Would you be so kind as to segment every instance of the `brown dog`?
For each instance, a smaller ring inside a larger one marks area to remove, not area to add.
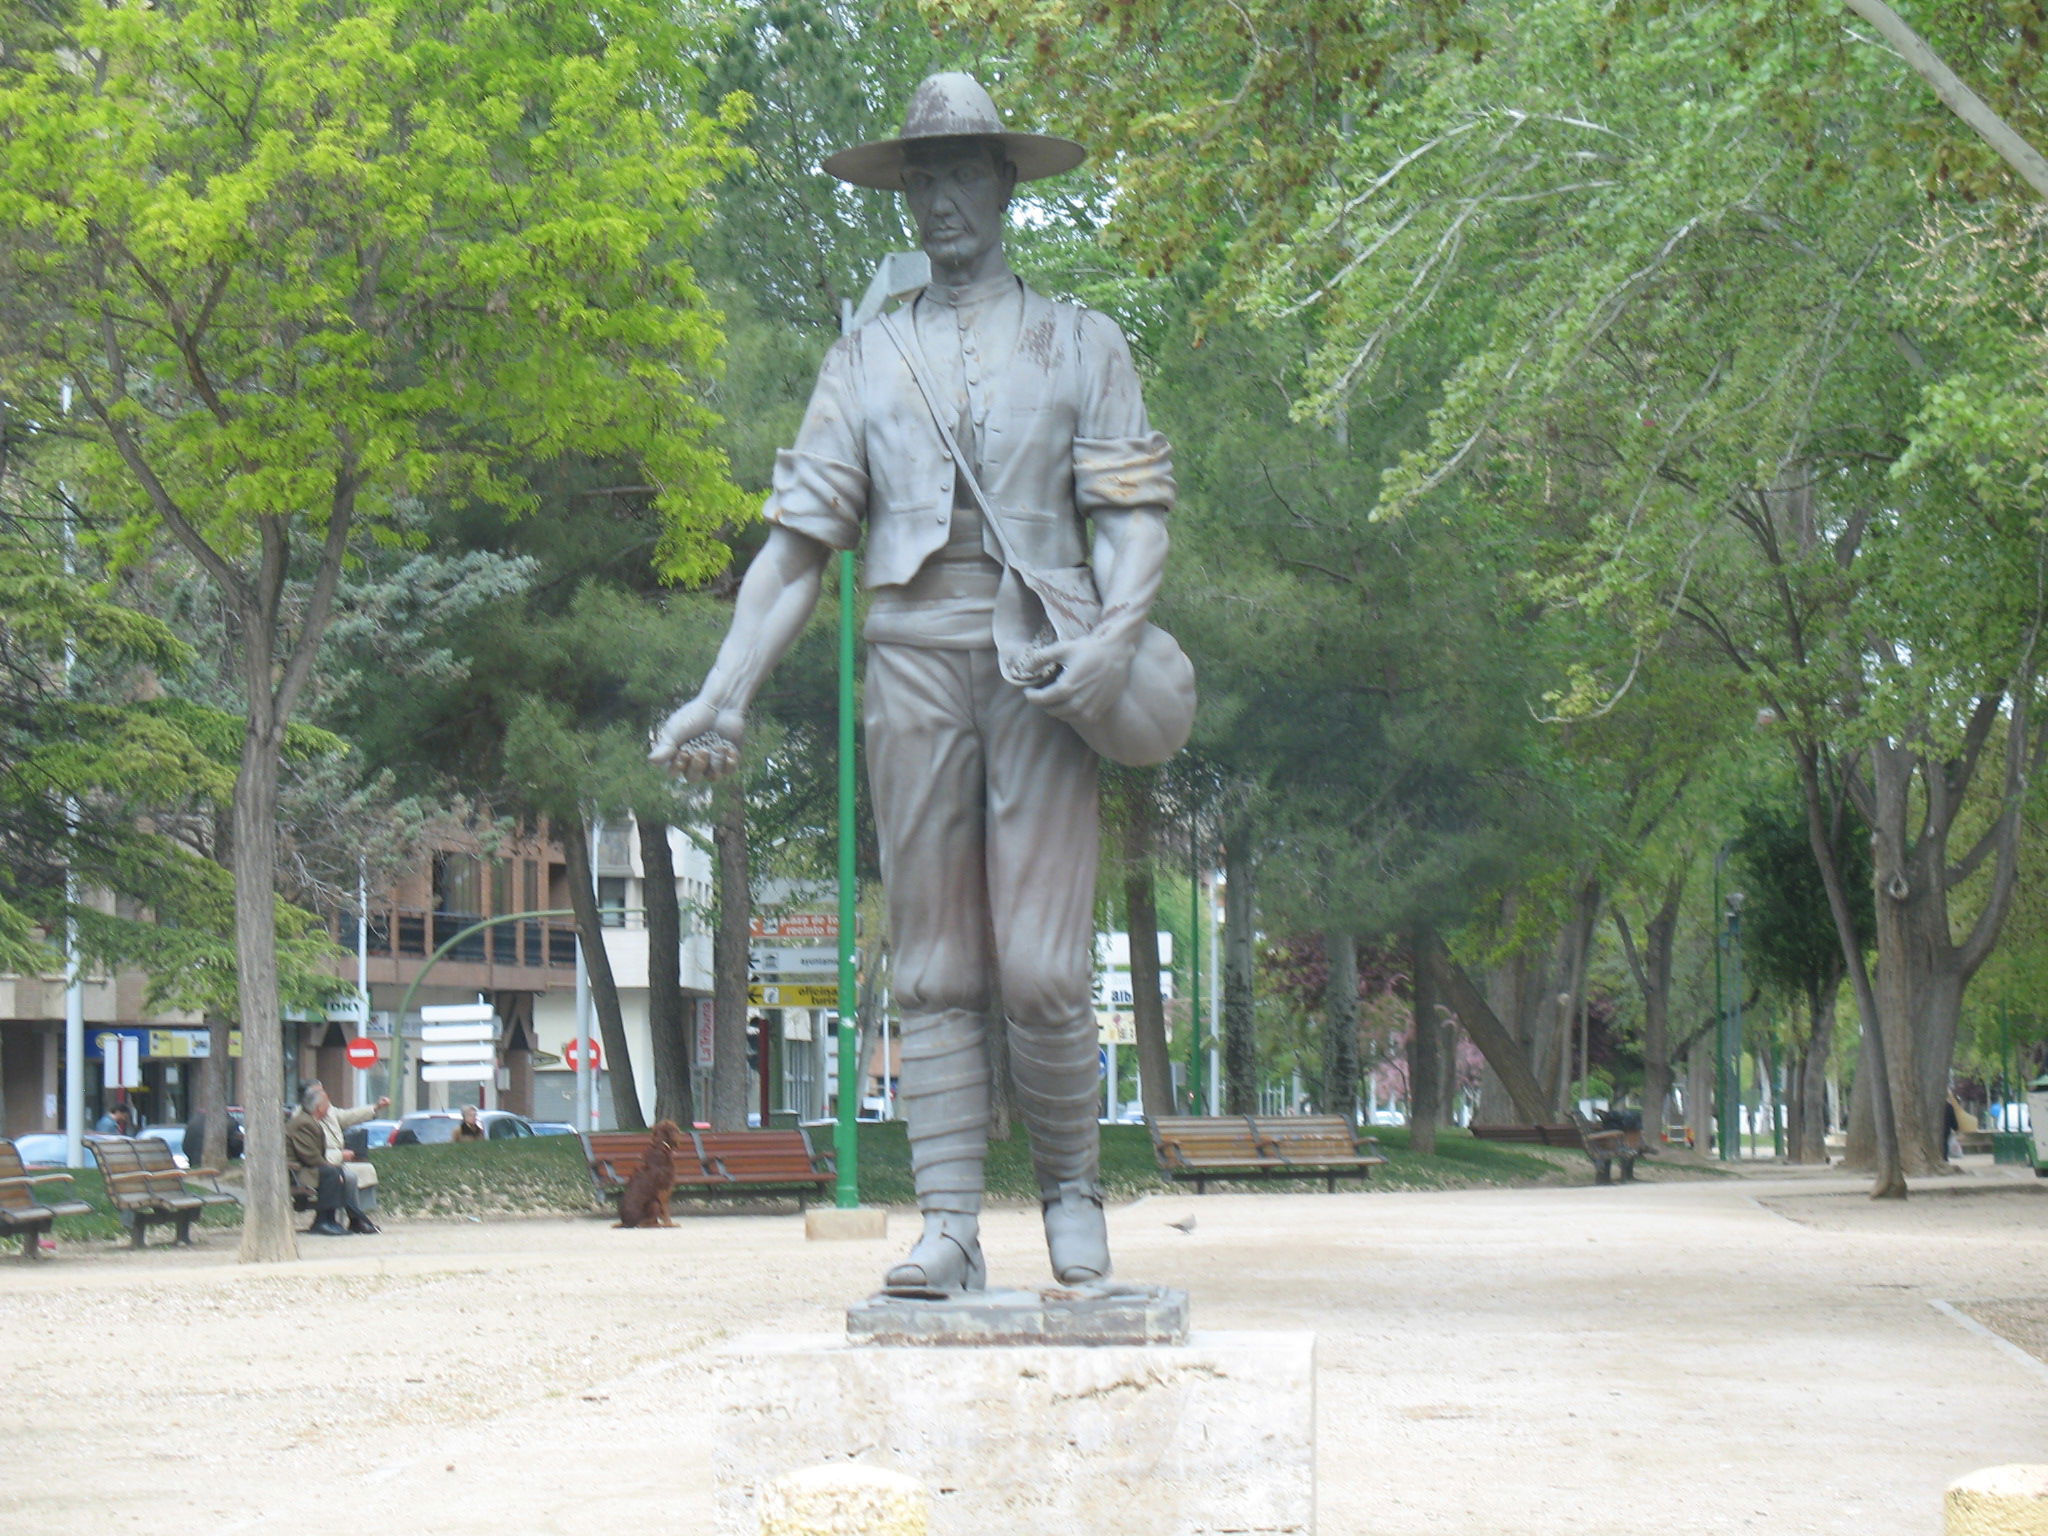
[[[674,1151],[686,1145],[685,1135],[674,1121],[663,1119],[654,1126],[640,1165],[621,1192],[619,1227],[674,1226],[669,1205],[676,1178]]]

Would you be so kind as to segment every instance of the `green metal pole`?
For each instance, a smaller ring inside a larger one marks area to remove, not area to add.
[[[1201,939],[1202,919],[1198,853],[1198,817],[1191,813],[1189,842],[1191,894],[1190,903],[1190,1018],[1188,1084],[1191,1114],[1199,1115],[1204,1112],[1202,1035],[1201,1022]]]
[[[840,555],[838,858],[839,900],[839,1087],[837,1124],[835,1128],[836,1205],[847,1210],[859,1205],[858,1182],[857,1119],[860,1097],[857,1015],[857,982],[854,950],[856,905],[855,867],[854,686],[855,639],[854,556],[850,550]]]
[[[1725,1017],[1728,1023],[1726,1060],[1731,1084],[1731,1093],[1723,1108],[1723,1138],[1732,1150],[1731,1155],[1740,1156],[1741,1110],[1739,1099],[1742,1025],[1741,1010],[1742,965],[1739,948],[1740,934],[1740,908],[1731,904],[1727,917],[1729,963],[1733,987]]]

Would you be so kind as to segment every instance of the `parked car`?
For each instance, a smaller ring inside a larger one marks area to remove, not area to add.
[[[141,1131],[138,1136],[161,1140],[168,1145],[176,1165],[182,1169],[191,1166],[184,1147],[186,1129],[184,1125],[152,1125]]]
[[[430,1110],[408,1113],[396,1125],[391,1134],[390,1145],[403,1145],[409,1141],[421,1143],[444,1143],[453,1140],[455,1129],[461,1119],[460,1111]],[[509,1111],[482,1110],[478,1117],[488,1140],[509,1139],[538,1135],[533,1122],[526,1117]]]
[[[61,1133],[32,1133],[12,1138],[25,1166],[33,1167],[61,1168],[66,1166],[67,1137]],[[93,1139],[89,1134],[85,1140]]]
[[[533,1134],[537,1136],[570,1135],[578,1134],[577,1128],[572,1124],[564,1122],[550,1122],[535,1120],[529,1122]]]

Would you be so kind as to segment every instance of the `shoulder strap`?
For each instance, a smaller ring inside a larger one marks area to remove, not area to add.
[[[984,525],[991,529],[1005,564],[1014,567],[1017,563],[1005,532],[966,458],[959,448],[937,402],[936,393],[925,372],[919,347],[913,331],[907,340],[897,321],[904,311],[899,310],[883,315],[875,322],[889,338],[907,365],[942,444],[981,514]]]

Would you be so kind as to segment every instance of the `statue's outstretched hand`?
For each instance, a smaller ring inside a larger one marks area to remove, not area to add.
[[[1094,721],[1106,717],[1127,685],[1134,651],[1128,643],[1108,639],[1096,633],[1047,646],[1038,657],[1059,667],[1057,673],[1043,686],[1024,689],[1027,699],[1052,714],[1066,720]]]
[[[669,772],[692,782],[704,782],[722,778],[737,768],[746,727],[744,711],[712,702],[700,695],[673,712],[656,732],[649,760],[666,766]]]

